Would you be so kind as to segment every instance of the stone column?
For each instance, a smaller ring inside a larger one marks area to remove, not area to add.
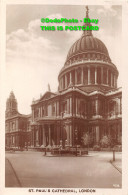
[[[76,114],[78,114],[78,102],[77,104],[78,100],[76,96]]]
[[[72,72],[70,72],[70,85],[72,82]]]
[[[114,88],[114,74],[112,72],[112,85]]]
[[[100,142],[99,141],[99,126],[96,126],[96,143]]]
[[[96,115],[100,114],[98,112],[98,99],[95,100],[96,111]]]
[[[112,87],[113,75],[111,72],[111,87]]]
[[[108,68],[107,70],[107,86],[108,84]]]
[[[97,67],[95,67],[95,84],[97,84]]]
[[[70,129],[68,124],[67,127],[67,145],[70,145]]]
[[[16,135],[14,135],[14,144],[16,148]]]
[[[63,76],[61,80],[62,80],[62,85],[61,89],[64,89],[64,83]]]
[[[45,132],[44,125],[42,125],[43,135],[43,145],[46,146],[46,141]]]
[[[70,114],[72,114],[72,97],[70,97]]]
[[[63,88],[63,79],[61,77],[61,91]]]
[[[69,125],[70,135],[70,146],[72,146],[72,127],[73,126]]]
[[[33,129],[31,132],[31,146],[33,146]]]
[[[101,67],[101,84],[103,84],[103,67]]]
[[[67,88],[67,75],[65,73],[65,88]]]
[[[59,102],[57,100],[57,116],[59,116]]]
[[[49,145],[51,145],[51,129],[49,124]]]
[[[115,88],[115,75],[113,73],[113,78],[114,82],[113,85]]]
[[[16,121],[16,129],[18,132],[18,118]]]
[[[77,69],[75,69],[75,84],[77,84]]]
[[[39,144],[39,130],[40,129],[36,130],[36,145]]]
[[[81,75],[81,83],[83,86],[84,80],[83,71],[83,67],[82,66]]]
[[[60,124],[57,124],[56,128],[57,132],[57,145],[60,145]]]
[[[112,86],[114,86],[113,82],[114,78],[114,74],[112,72]]]
[[[35,128],[34,126],[33,135],[33,145],[35,148]]]
[[[92,84],[90,82],[90,67],[88,67],[88,84]]]
[[[69,106],[70,102],[70,99],[68,97],[67,102],[67,112],[69,115],[70,111],[70,104]]]
[[[116,77],[116,88],[117,86],[117,75]]]
[[[114,103],[114,115],[116,115],[116,100]]]
[[[116,79],[115,74],[113,74],[114,80],[114,87],[116,87]]]

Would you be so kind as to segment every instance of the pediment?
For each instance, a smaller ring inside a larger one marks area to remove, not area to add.
[[[41,100],[45,100],[53,97],[57,94],[55,94],[51,92],[46,92],[40,99]]]

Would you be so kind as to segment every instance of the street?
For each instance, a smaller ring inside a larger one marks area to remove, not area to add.
[[[18,151],[13,153],[6,152],[6,162],[5,166],[6,168],[5,175],[5,179],[6,187],[33,187],[50,188],[48,187],[55,188],[116,188],[114,187],[121,188],[122,182],[122,175],[110,162],[112,159],[112,152],[89,152],[89,156],[74,157],[66,156],[58,157],[48,156],[44,156],[42,152],[26,151],[22,152]],[[116,153],[116,159],[121,161],[121,153]]]

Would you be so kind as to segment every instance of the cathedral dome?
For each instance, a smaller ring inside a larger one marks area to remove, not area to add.
[[[111,59],[110,59],[108,51],[105,45],[102,41],[97,38],[93,36],[92,31],[93,30],[85,30],[80,38],[73,44],[69,50],[66,61],[64,66],[70,66],[70,63],[73,61],[80,60],[78,59],[85,60],[98,60],[107,62],[111,63]],[[91,23],[87,23],[89,22],[85,23],[84,22],[83,26],[88,27],[92,27]],[[88,13],[88,9],[87,7],[86,18],[90,19],[89,18]]]
[[[68,53],[65,63],[60,72],[58,77],[59,83],[59,91],[64,90],[72,86],[76,86],[81,88],[81,89],[86,91],[90,89],[94,91],[94,87],[97,91],[97,88],[104,88],[104,90],[109,90],[115,88],[117,88],[117,84],[118,72],[117,67],[112,63],[107,49],[104,43],[99,39],[93,36],[92,31],[93,30],[85,30],[81,36],[71,47]],[[86,26],[92,27],[91,23],[87,22],[87,23],[83,24],[83,26],[88,27]],[[86,12],[86,18],[88,18],[89,20],[88,11],[88,7],[86,7],[87,11]]]
[[[67,60],[65,61],[67,61],[73,57],[78,55],[81,54],[86,53],[84,54],[89,54],[89,53],[94,55],[95,54],[100,54],[102,55],[103,53],[103,56],[108,58],[110,62],[110,58],[108,52],[108,51],[105,45],[102,41],[97,38],[93,37],[93,36],[90,32],[90,35],[86,35],[86,33],[83,33],[85,34],[73,44],[70,49],[67,56]],[[91,59],[91,54],[90,57]]]

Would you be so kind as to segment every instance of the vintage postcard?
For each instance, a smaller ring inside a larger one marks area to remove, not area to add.
[[[1,54],[3,62],[1,66],[1,79],[5,85],[1,87],[3,105],[2,109],[1,156],[1,169],[2,173],[1,182],[1,195],[12,194],[88,194],[128,194],[126,187],[127,175],[126,167],[127,157],[126,140],[127,134],[122,122],[123,117],[122,106],[123,108],[122,94],[125,71],[125,44],[124,37],[127,29],[126,18],[128,10],[127,1],[85,1],[81,2],[75,1],[67,1],[63,2],[55,1],[15,1],[1,2],[1,25],[3,30],[1,34]]]

